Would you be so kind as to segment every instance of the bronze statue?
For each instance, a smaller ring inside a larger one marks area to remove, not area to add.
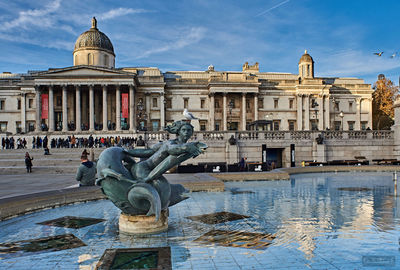
[[[132,215],[155,215],[158,221],[161,211],[188,198],[184,195],[185,189],[180,184],[172,185],[161,175],[173,167],[190,158],[195,157],[205,151],[207,145],[200,142],[187,142],[193,134],[193,127],[189,122],[183,121],[176,121],[171,126],[167,126],[166,130],[170,133],[177,135],[176,139],[164,141],[156,144],[150,149],[137,149],[127,150],[120,147],[112,147],[105,150],[100,154],[97,164],[98,178],[96,184],[101,185],[103,193],[125,214]],[[139,162],[135,162],[134,157],[148,158]]]

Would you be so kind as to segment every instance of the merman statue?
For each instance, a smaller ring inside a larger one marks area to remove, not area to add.
[[[135,149],[129,150],[119,147],[112,147],[105,150],[100,154],[97,164],[98,179],[96,183],[101,186],[103,193],[126,215],[155,215],[155,221],[159,221],[161,211],[188,198],[184,193],[186,192],[185,188],[179,184],[170,184],[162,174],[175,166],[188,159],[197,156],[206,150],[207,145],[200,142],[188,142],[194,131],[193,127],[188,121],[177,121],[164,129],[170,133],[177,134],[176,139],[169,140],[156,144],[149,149]],[[135,162],[134,157],[138,157],[145,160]]]

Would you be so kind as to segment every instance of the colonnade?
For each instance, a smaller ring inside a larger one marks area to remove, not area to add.
[[[209,112],[209,120],[208,118],[209,126],[209,131],[215,130],[215,95],[222,95],[222,130],[227,132],[228,128],[228,109],[229,103],[227,100],[227,95],[233,95],[238,93],[231,93],[223,92],[219,93],[213,92],[209,94],[209,105],[210,103]],[[240,121],[240,125],[239,130],[246,131],[246,112],[247,114],[246,104],[247,94],[252,95],[254,100],[253,103],[254,104],[253,121],[258,121],[258,93],[240,93],[241,97],[240,108],[241,108]]]
[[[68,131],[68,122],[74,122],[76,132],[82,131],[82,118],[88,119],[88,129],[91,133],[95,130],[95,100],[97,100],[96,105],[96,112],[102,111],[102,131],[109,131],[109,121],[114,121],[110,115],[115,113],[115,131],[121,131],[121,86],[124,91],[128,93],[129,113],[129,131],[136,131],[135,110],[135,85],[108,85],[110,84],[98,85],[90,84],[88,85],[63,85],[57,86],[53,85],[43,86],[35,85],[36,97],[36,130],[41,130],[42,108],[42,93],[48,93],[48,131],[52,132],[56,130],[55,123],[54,97],[55,87],[61,88],[62,110],[62,132]],[[114,108],[109,103],[109,92],[115,89],[115,112],[109,112]],[[76,91],[74,101],[69,101],[68,92]],[[68,104],[74,104],[74,112],[68,111]],[[87,116],[87,97],[88,96],[89,113]],[[102,95],[102,102],[100,103],[99,95]],[[87,90],[89,95],[82,96]],[[97,113],[96,118],[101,119]]]

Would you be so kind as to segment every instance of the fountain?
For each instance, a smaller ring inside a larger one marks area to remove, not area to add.
[[[130,234],[146,234],[157,233],[168,229],[168,208],[188,198],[185,194],[185,188],[179,184],[171,185],[163,175],[168,170],[188,159],[197,156],[205,151],[207,145],[200,142],[188,142],[193,133],[193,126],[188,121],[176,121],[170,126],[165,127],[168,132],[177,135],[176,139],[161,142],[148,149],[137,149],[128,150],[118,147],[112,147],[105,150],[100,154],[97,166],[98,178],[96,182],[101,188],[103,192],[122,212],[119,219],[119,232]],[[133,158],[146,158],[138,163]]]

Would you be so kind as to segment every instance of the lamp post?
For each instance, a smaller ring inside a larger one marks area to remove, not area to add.
[[[141,125],[141,121],[142,119],[146,119],[146,117],[144,113],[143,112],[144,108],[143,101],[142,99],[139,99],[139,101],[137,105],[138,110],[139,112],[137,116],[138,118],[138,123],[137,127],[138,126],[140,131],[142,131],[144,128],[145,127]]]
[[[231,125],[232,115],[231,117],[232,113],[232,109],[234,108],[234,101],[235,100],[231,99],[228,105],[229,111],[229,126],[228,130],[231,130],[232,129]]]
[[[343,132],[343,121],[344,115],[343,111],[340,111],[339,116],[341,119],[341,129]]]

